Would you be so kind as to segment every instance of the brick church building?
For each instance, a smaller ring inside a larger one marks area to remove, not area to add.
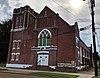
[[[79,69],[81,68],[92,64],[92,61],[91,48],[87,47],[84,42],[80,39],[78,27],[78,25],[76,21],[74,25],[70,25],[60,17],[58,13],[56,13],[46,6],[44,8],[40,13],[35,12],[35,11],[28,6],[24,6],[26,7],[22,7],[15,9],[14,10],[13,15],[12,30],[11,28],[10,42],[9,46],[8,57],[6,67],[25,68],[29,68],[41,70],[49,70],[53,69],[56,70],[67,71],[67,68],[75,68]]]

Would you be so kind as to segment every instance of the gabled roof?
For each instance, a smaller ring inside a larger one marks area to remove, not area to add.
[[[46,5],[42,11],[41,11],[39,15],[40,15],[40,16],[45,14],[46,13],[48,15],[55,15],[56,13],[47,6]]]
[[[48,16],[52,16],[50,15],[54,16],[52,15],[57,15],[61,20],[69,26],[70,26],[67,22],[60,17],[58,13],[56,13],[47,6],[45,6],[43,10],[42,10],[38,16],[40,16],[40,17],[45,15],[46,13],[47,15]]]

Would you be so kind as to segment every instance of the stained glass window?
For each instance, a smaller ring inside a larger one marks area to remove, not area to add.
[[[50,36],[50,32],[49,32],[46,30],[45,30],[41,32],[39,38],[39,46],[50,46],[50,42],[51,38]]]

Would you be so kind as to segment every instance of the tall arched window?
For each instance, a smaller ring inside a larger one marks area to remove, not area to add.
[[[38,45],[41,46],[50,46],[51,36],[51,34],[49,30],[45,29],[44,29],[39,33],[38,40]]]

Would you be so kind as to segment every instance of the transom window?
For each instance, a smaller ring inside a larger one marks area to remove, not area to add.
[[[38,40],[38,45],[41,46],[50,46],[51,36],[51,34],[49,30],[45,29],[43,30],[39,33]]]

